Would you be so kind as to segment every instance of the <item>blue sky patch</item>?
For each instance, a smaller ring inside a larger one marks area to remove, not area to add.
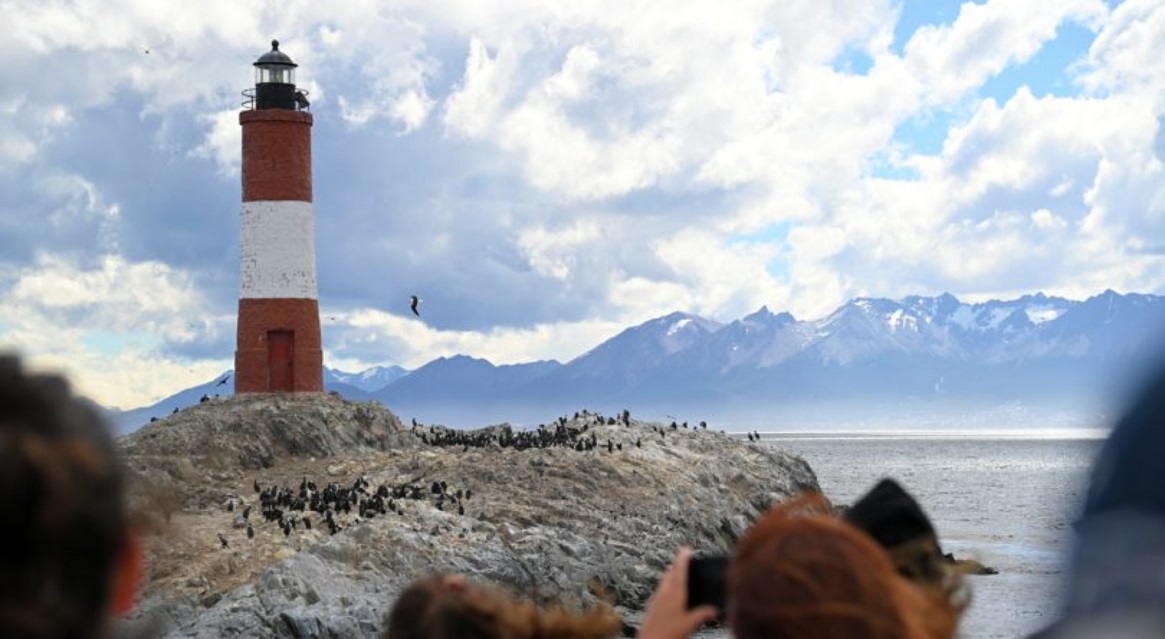
[[[848,45],[845,50],[833,60],[832,67],[836,72],[858,75],[866,75],[873,66],[874,62],[873,58],[865,49]]]
[[[1072,22],[1061,25],[1054,39],[1045,43],[1041,49],[1027,61],[1009,66],[996,76],[989,79],[979,91],[980,96],[993,98],[1002,105],[1022,86],[1027,86],[1035,97],[1075,95],[1079,90],[1072,82],[1073,65],[1085,59],[1095,34],[1084,26]]]
[[[113,357],[133,347],[138,347],[152,343],[157,343],[157,339],[143,333],[119,333],[103,330],[91,330],[82,337],[82,342],[86,348],[105,357]]]
[[[782,253],[766,263],[766,271],[774,278],[783,283],[788,283],[792,281],[791,269],[788,258]]]
[[[962,2],[950,0],[910,0],[899,3],[900,16],[894,31],[894,40],[891,46],[891,50],[900,56],[904,52],[906,44],[914,34],[917,29],[924,26],[951,24],[958,17]]]
[[[896,165],[892,164],[886,161],[873,161],[869,167],[869,175],[875,178],[899,181],[916,181],[921,177],[915,167]]]
[[[894,131],[893,142],[904,146],[908,152],[913,154],[938,155],[941,151],[954,119],[950,113],[944,110],[932,110],[913,117],[898,124]]]
[[[731,243],[745,245],[763,243],[786,243],[788,234],[793,227],[793,223],[785,221],[770,225],[760,230],[748,233],[738,234],[732,237]]]

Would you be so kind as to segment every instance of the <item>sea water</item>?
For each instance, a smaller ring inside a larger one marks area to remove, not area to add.
[[[1066,575],[1066,557],[1072,542],[1072,525],[1087,486],[1087,473],[1102,441],[1100,431],[1073,431],[994,432],[814,433],[796,434],[764,433],[763,443],[804,458],[814,470],[825,494],[837,504],[853,503],[883,477],[894,477],[919,501],[937,529],[944,552],[952,552],[959,558],[974,558],[1000,571],[997,575],[969,577],[973,601],[962,622],[960,636],[966,639],[1022,638],[1055,620]]]

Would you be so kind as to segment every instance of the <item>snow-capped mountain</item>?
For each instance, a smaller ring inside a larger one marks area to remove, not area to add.
[[[466,356],[440,358],[410,373],[396,367],[379,367],[357,374],[327,371],[329,383],[342,393],[379,399],[405,419],[465,426],[499,422],[536,423],[584,408],[612,413],[627,408],[637,414],[661,417],[685,411],[711,419],[773,425],[814,415],[838,425],[855,415],[895,415],[908,406],[917,413],[948,416],[989,409],[1016,416],[1015,406],[1043,406],[1055,414],[1095,414],[1110,407],[1113,398],[1165,355],[1165,296],[1106,292],[1081,302],[1037,294],[1014,299],[966,303],[948,294],[932,297],[912,296],[897,300],[858,297],[822,319],[803,321],[765,308],[726,324],[684,313],[672,313],[627,329],[567,363],[541,362],[502,366]]]
[[[671,357],[700,343],[722,327],[719,323],[686,313],[676,312],[627,329],[571,361],[550,375],[550,381],[568,388],[583,383],[591,384],[597,390],[616,390],[638,384],[655,373],[661,365]]]
[[[330,382],[342,384],[357,388],[368,393],[373,393],[409,374],[408,370],[398,366],[376,366],[357,373],[351,373],[325,367],[324,372],[325,386]]]

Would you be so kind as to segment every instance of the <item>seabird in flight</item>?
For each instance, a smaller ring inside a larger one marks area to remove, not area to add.
[[[231,375],[228,373],[221,379],[217,382],[216,386],[220,386],[225,385],[230,378]]]
[[[415,315],[419,317],[419,312],[418,307],[421,300],[415,295],[410,296],[410,307],[412,311]]]

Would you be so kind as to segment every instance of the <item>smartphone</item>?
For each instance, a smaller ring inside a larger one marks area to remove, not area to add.
[[[690,559],[688,570],[687,593],[687,605],[689,609],[706,604],[714,606],[723,614],[726,603],[727,573],[729,562],[729,556],[697,556]]]

